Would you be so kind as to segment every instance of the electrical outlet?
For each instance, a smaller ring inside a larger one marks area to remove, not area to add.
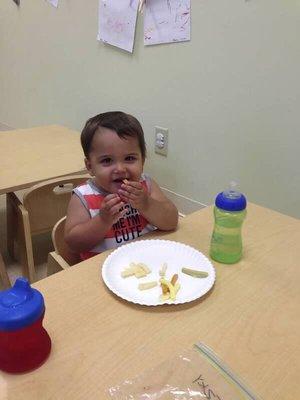
[[[162,155],[167,156],[168,148],[168,130],[169,129],[156,126],[155,127],[155,153]]]

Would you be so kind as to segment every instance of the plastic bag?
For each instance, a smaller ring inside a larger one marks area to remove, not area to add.
[[[118,386],[112,387],[108,390],[109,396],[115,400],[193,400],[200,399],[223,400],[260,400],[260,398],[253,393],[208,347],[201,343],[198,343],[184,353],[176,356],[143,373],[132,380],[127,380]]]

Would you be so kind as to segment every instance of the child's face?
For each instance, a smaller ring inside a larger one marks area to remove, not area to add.
[[[124,138],[120,138],[115,131],[107,128],[102,128],[94,134],[92,142],[89,158],[85,160],[86,166],[90,174],[95,177],[95,183],[110,193],[117,193],[124,179],[135,181],[139,181],[143,170],[144,161],[142,158],[141,151],[136,137],[127,136]]]

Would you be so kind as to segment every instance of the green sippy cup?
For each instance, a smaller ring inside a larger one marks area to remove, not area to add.
[[[215,221],[214,228],[211,240],[210,251],[210,255],[212,259],[220,263],[231,264],[238,262],[242,256],[242,241],[241,230],[243,222],[246,216],[246,197],[235,189],[236,183],[232,181],[228,190],[218,194],[215,201],[214,214]]]

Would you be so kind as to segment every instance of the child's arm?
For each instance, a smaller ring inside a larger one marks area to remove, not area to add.
[[[126,181],[121,187],[119,191],[122,200],[127,201],[134,207],[153,225],[162,230],[172,230],[176,228],[178,223],[178,211],[176,207],[164,194],[157,183],[151,179],[151,192],[146,194],[141,183],[132,181]]]
[[[71,249],[77,251],[77,252],[88,251],[103,240],[107,232],[118,219],[124,214],[126,210],[119,211],[124,204],[118,195],[113,194],[106,196],[102,203],[101,211],[96,217],[91,218],[89,213],[77,195],[72,195],[68,208],[65,229],[65,240]]]

